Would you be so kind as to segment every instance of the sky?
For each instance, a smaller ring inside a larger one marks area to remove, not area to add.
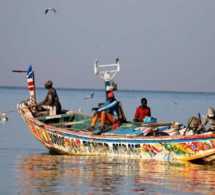
[[[11,0],[0,0],[0,86],[27,86],[26,74],[15,73],[11,70],[26,70],[31,64],[35,74],[35,87],[42,87],[46,80],[52,80],[55,88],[75,88],[104,89],[104,81],[95,75],[93,67],[94,60],[98,59],[98,64],[113,64],[118,56],[120,60],[120,71],[115,75],[114,80],[117,84],[119,90],[143,90],[201,92],[215,92],[214,80],[215,74],[215,1],[211,0],[89,0],[21,0],[17,1]],[[52,12],[44,13],[47,7],[54,7],[57,13]]]

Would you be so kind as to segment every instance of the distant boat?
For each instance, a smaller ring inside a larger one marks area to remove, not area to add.
[[[107,156],[120,156],[130,158],[136,158],[160,160],[171,161],[185,161],[196,160],[213,161],[215,154],[215,134],[211,133],[197,134],[184,134],[190,131],[188,127],[178,128],[181,126],[176,122],[132,122],[127,121],[121,102],[119,102],[119,111],[122,124],[116,123],[112,125],[106,123],[104,131],[99,130],[99,123],[96,124],[94,132],[86,129],[91,126],[92,114],[63,109],[60,115],[47,115],[47,111],[38,110],[36,106],[30,106],[28,102],[22,102],[17,105],[18,110],[33,135],[46,147],[51,151],[54,151],[61,154],[84,155]],[[119,59],[116,64],[101,65],[101,67],[109,68],[115,66],[118,68],[109,72],[119,72]],[[99,66],[98,61],[94,61],[94,71],[96,75],[103,73],[98,71]],[[30,91],[30,104],[35,102],[36,95],[35,92]],[[110,81],[105,80],[105,90]],[[31,65],[27,73],[31,72],[33,73]],[[32,76],[29,73],[28,79]],[[34,85],[34,81],[30,84]]]

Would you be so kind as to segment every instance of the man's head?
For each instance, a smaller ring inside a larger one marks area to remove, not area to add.
[[[148,105],[147,104],[147,99],[146,98],[142,98],[141,100],[141,104],[144,106]]]
[[[109,92],[108,95],[108,100],[113,100],[115,97],[113,92]]]
[[[46,80],[45,87],[46,89],[50,88],[51,86],[52,88],[53,82],[49,80],[47,82]]]
[[[209,107],[208,110],[208,117],[213,118],[215,114],[214,111],[215,110],[211,107]]]

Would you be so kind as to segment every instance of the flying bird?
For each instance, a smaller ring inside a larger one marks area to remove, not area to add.
[[[92,94],[85,97],[84,99],[89,99],[94,97],[94,93],[92,93]]]
[[[48,8],[45,10],[45,14],[49,13],[47,12],[50,11],[55,11],[53,12],[57,13],[55,9],[53,8]]]
[[[177,105],[177,102],[173,101],[172,102],[173,105]]]

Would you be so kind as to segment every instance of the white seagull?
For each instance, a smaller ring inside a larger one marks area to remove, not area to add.
[[[94,93],[90,94],[92,95],[89,95],[83,99],[89,99],[94,97]]]
[[[45,14],[49,13],[47,12],[50,11],[55,11],[53,12],[57,13],[55,9],[53,8],[48,8],[45,10]]]

